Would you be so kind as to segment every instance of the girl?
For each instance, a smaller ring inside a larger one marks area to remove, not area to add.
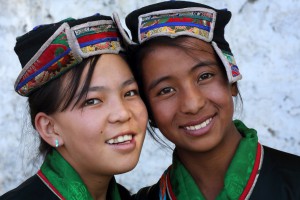
[[[0,200],[17,199],[81,199],[130,199],[129,192],[123,187],[115,182],[114,175],[130,171],[136,166],[140,153],[146,129],[147,115],[146,109],[139,95],[137,85],[123,55],[118,53],[122,50],[118,30],[110,17],[99,15],[96,15],[81,19],[67,19],[61,22],[37,27],[28,33],[17,39],[15,50],[23,67],[14,87],[20,95],[28,97],[32,125],[37,131],[41,139],[40,152],[45,155],[45,159],[39,171],[15,189],[3,195]]]
[[[175,144],[172,164],[163,174],[157,184],[140,190],[136,195],[135,199],[177,199],[181,200],[194,199],[300,199],[300,157],[275,150],[261,145],[258,141],[256,130],[247,128],[240,120],[232,121],[234,109],[233,97],[239,97],[238,82],[242,77],[235,62],[229,46],[224,37],[224,30],[232,14],[226,10],[218,10],[198,3],[179,1],[169,1],[147,6],[134,11],[126,17],[126,23],[132,34],[133,41],[126,39],[132,50],[133,68],[149,113],[150,126],[149,130],[154,134],[156,126],[165,137]]]

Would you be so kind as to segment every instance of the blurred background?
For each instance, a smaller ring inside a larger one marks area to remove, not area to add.
[[[226,37],[230,44],[243,77],[239,84],[243,100],[243,110],[238,110],[235,117],[244,121],[248,127],[255,128],[258,132],[259,139],[261,143],[280,150],[300,155],[300,130],[298,126],[300,122],[300,30],[300,0],[273,1],[269,0],[192,0],[218,8],[227,8],[234,14],[226,30]],[[16,78],[21,69],[18,59],[13,50],[15,43],[15,38],[31,30],[37,25],[56,22],[68,17],[81,18],[97,13],[109,15],[114,11],[118,12],[123,24],[125,16],[133,10],[152,3],[162,2],[159,0],[52,0],[0,0],[0,135],[0,195],[17,186],[28,177],[35,173],[40,165],[40,160],[35,158],[38,142],[31,130],[28,118],[26,99],[16,94],[13,87]],[[171,162],[172,151],[162,147],[147,136],[144,145],[140,161],[135,169],[128,173],[116,176],[118,181],[133,192],[142,187],[155,183],[166,168]]]

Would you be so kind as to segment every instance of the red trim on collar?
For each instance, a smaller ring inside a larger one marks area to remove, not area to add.
[[[167,189],[168,195],[171,200],[176,200],[176,197],[172,189],[171,183],[170,180],[170,173],[167,174],[167,180],[166,178],[167,184]]]
[[[50,190],[61,200],[65,200],[65,199],[59,192],[50,182],[47,178],[42,172],[40,169],[37,174],[37,175]]]
[[[253,188],[256,182],[256,180],[259,174],[259,171],[261,166],[262,158],[262,147],[260,143],[258,143],[257,147],[257,151],[255,161],[253,168],[253,169],[250,176],[248,181],[243,192],[239,198],[239,200],[243,200],[245,199],[250,195]]]

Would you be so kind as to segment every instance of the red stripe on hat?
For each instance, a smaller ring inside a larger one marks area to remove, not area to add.
[[[81,37],[77,38],[78,42],[81,43],[87,42],[93,40],[105,38],[110,37],[118,37],[118,33],[116,32],[104,32],[102,33],[93,34],[89,35],[85,35]]]
[[[195,19],[191,18],[184,17],[182,18],[169,18],[167,22],[191,22]]]
[[[60,53],[64,53],[57,50],[59,49],[63,49],[64,51],[68,50],[68,46],[67,46],[60,44],[55,44],[51,43],[44,51],[36,61],[30,66],[26,72],[22,77],[20,80],[20,82],[21,82],[29,76],[39,70],[43,67],[48,63],[56,58],[59,54]],[[61,60],[65,59],[64,57],[59,60]],[[55,53],[58,52],[59,52],[59,53]]]

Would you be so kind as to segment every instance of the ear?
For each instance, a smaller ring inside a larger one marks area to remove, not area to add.
[[[235,97],[238,95],[238,91],[237,82],[235,82],[231,84],[231,92],[232,96],[236,96]]]
[[[36,129],[43,140],[53,147],[57,147],[62,145],[64,143],[60,134],[56,132],[55,128],[55,122],[52,117],[42,112],[41,112],[37,114],[35,118],[35,125]]]

